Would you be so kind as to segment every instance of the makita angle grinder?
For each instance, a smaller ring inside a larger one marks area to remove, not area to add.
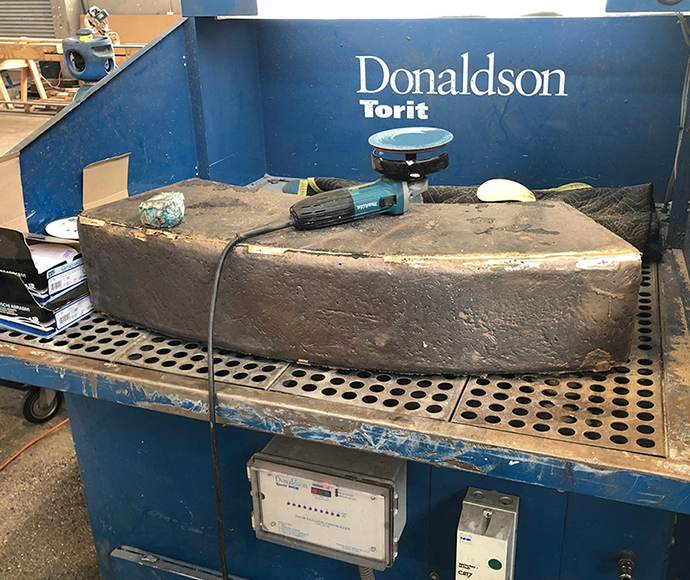
[[[231,250],[241,241],[267,233],[291,227],[301,230],[309,230],[342,224],[377,214],[401,215],[407,211],[412,203],[422,202],[422,196],[428,187],[427,175],[443,170],[448,166],[448,152],[422,157],[417,156],[435,152],[447,145],[454,138],[450,132],[439,128],[413,127],[387,130],[377,133],[369,138],[369,143],[373,148],[372,167],[383,176],[371,183],[319,193],[303,199],[293,205],[289,210],[290,218],[282,221],[273,222],[238,235],[225,246],[216,270],[213,286],[208,332],[208,370],[209,416],[216,499],[216,513],[222,576],[224,580],[229,578],[225,553],[220,472],[216,428],[216,400],[214,374],[213,332],[219,283],[225,261]]]

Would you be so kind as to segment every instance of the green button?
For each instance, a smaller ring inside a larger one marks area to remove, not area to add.
[[[489,567],[494,570],[499,570],[502,568],[502,564],[499,560],[495,559],[490,559],[488,562]]]

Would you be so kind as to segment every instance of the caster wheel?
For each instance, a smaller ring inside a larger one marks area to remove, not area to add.
[[[45,389],[38,387],[33,387],[24,395],[22,406],[23,410],[23,414],[27,421],[38,424],[46,422],[55,416],[62,406],[63,396],[61,392]]]

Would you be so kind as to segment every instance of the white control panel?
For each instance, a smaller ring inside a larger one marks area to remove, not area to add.
[[[457,535],[456,580],[513,580],[514,568],[519,497],[470,487],[464,500]]]
[[[254,504],[253,523],[258,538],[380,570],[391,565],[397,553],[397,543],[405,521],[405,495],[406,463],[401,460],[369,453],[287,438],[275,438],[264,450],[253,457],[248,466]]]

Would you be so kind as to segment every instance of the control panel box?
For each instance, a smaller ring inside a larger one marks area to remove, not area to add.
[[[469,488],[463,504],[457,532],[456,580],[512,580],[514,572],[519,497],[475,488]]]
[[[258,538],[302,550],[378,570],[391,566],[397,554],[397,545],[406,521],[406,461],[396,458],[313,442],[275,436],[262,452],[255,454],[248,464],[248,476],[251,483],[253,503],[252,523]]]

